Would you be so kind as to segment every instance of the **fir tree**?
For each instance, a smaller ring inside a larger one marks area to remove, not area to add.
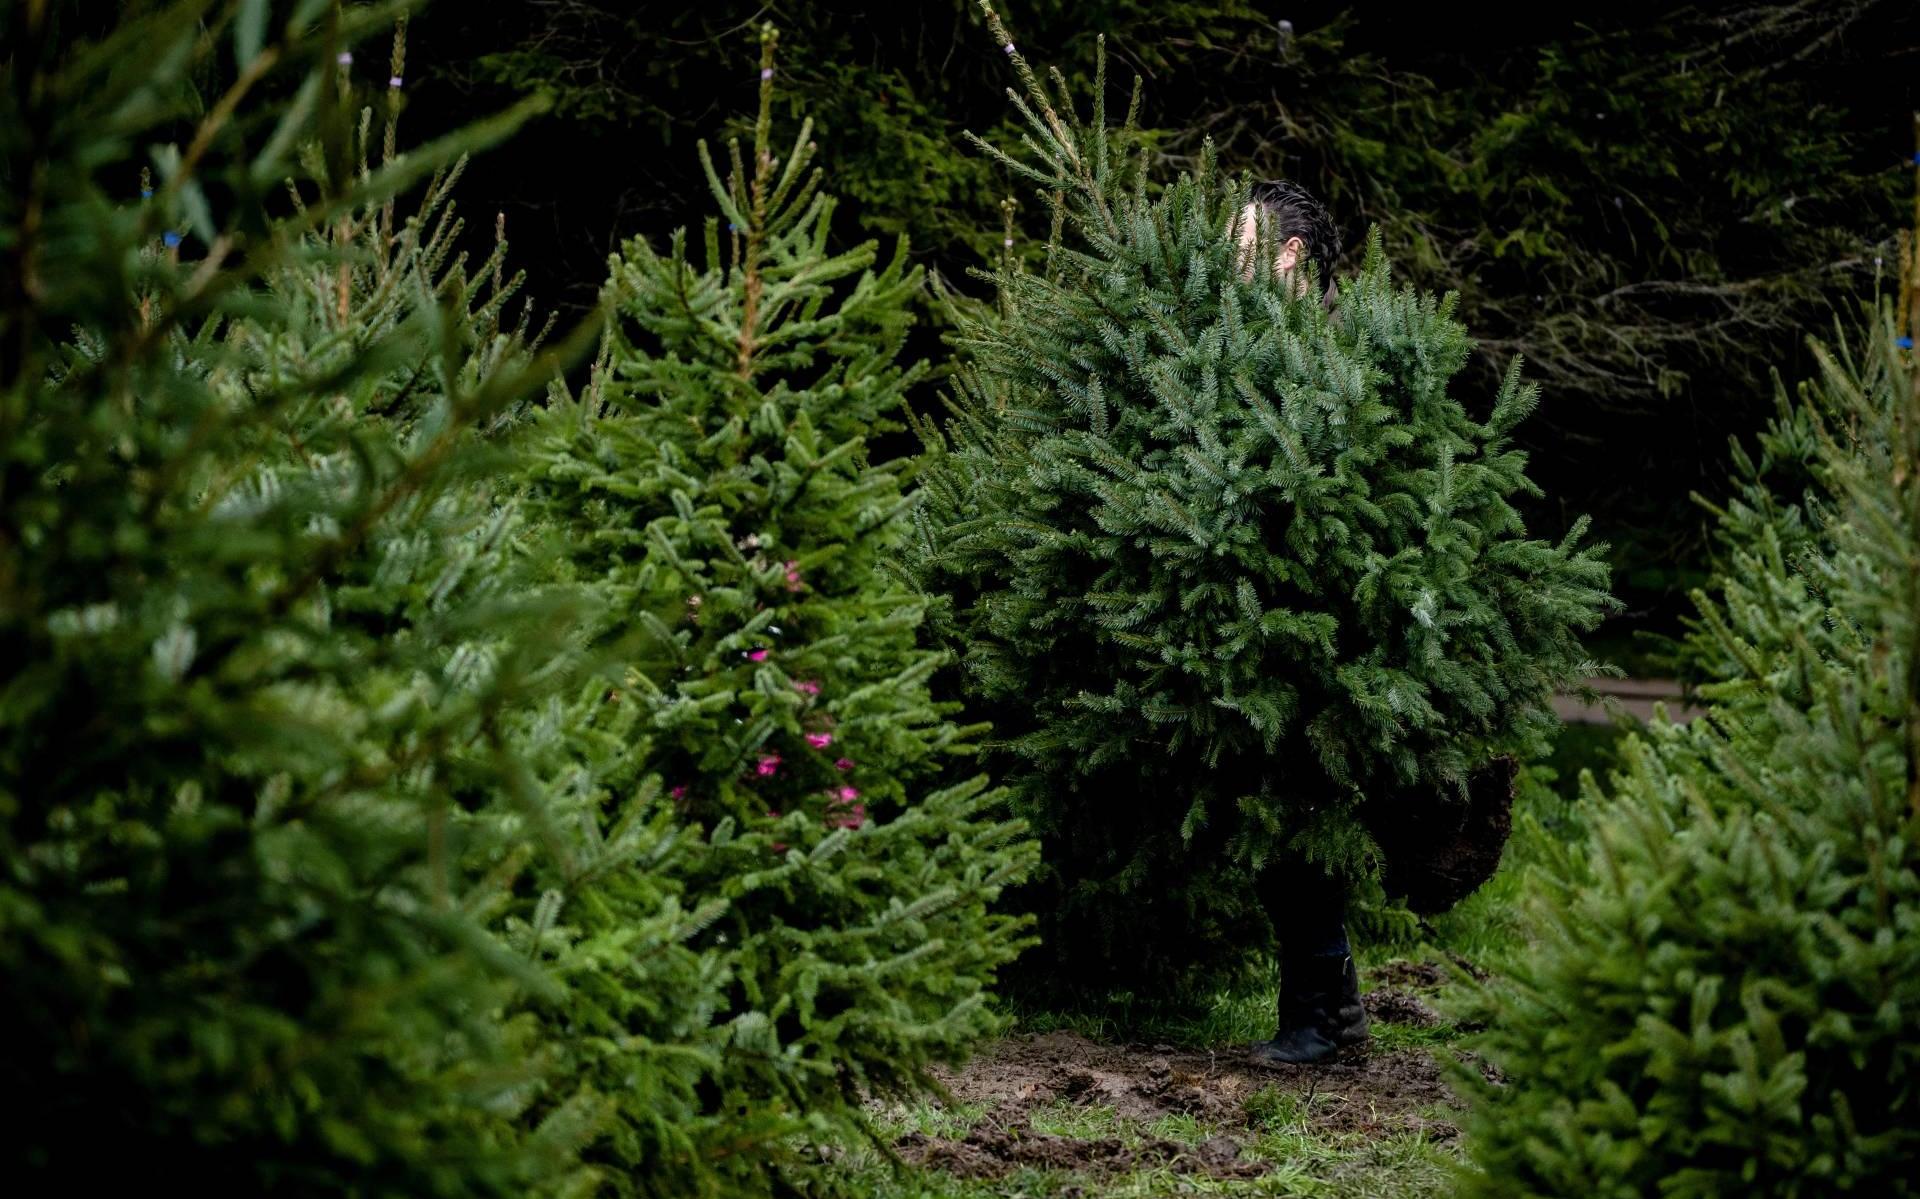
[[[1511,371],[1481,420],[1448,391],[1471,346],[1447,299],[1394,286],[1376,239],[1358,276],[1341,282],[1336,316],[1275,278],[1267,250],[1246,278],[1233,227],[1248,184],[1222,176],[1210,157],[1156,194],[1134,145],[1132,117],[1116,134],[1103,119],[1104,63],[1088,122],[1035,77],[1000,23],[988,16],[1023,81],[1027,153],[988,151],[1038,187],[1057,228],[1042,274],[1024,272],[1010,253],[997,273],[998,310],[963,322],[956,417],[937,436],[922,554],[928,590],[954,594],[951,634],[964,649],[965,686],[984,701],[1015,760],[1017,807],[1045,837],[1051,941],[1062,981],[1152,981],[1238,967],[1263,940],[1242,923],[1246,873],[1287,852],[1360,880],[1378,869],[1367,829],[1420,818],[1426,805],[1462,805],[1470,777],[1497,755],[1539,749],[1553,689],[1589,668],[1574,637],[1604,611],[1606,571],[1595,550],[1578,548],[1584,521],[1557,543],[1528,538],[1513,501],[1535,491],[1509,435],[1536,404],[1536,392]]]
[[[763,33],[760,104],[749,158],[733,143],[725,182],[700,146],[720,214],[705,221],[696,262],[683,230],[661,251],[634,239],[615,258],[605,295],[613,323],[592,381],[577,397],[559,388],[533,435],[534,504],[568,539],[570,572],[604,597],[604,615],[582,633],[615,667],[567,715],[591,786],[615,796],[643,774],[662,780],[693,849],[672,877],[703,929],[689,944],[718,958],[726,988],[699,1093],[670,1114],[625,1101],[618,1152],[626,1165],[655,1169],[671,1137],[747,1186],[769,1185],[756,1155],[780,1154],[795,1134],[854,1124],[865,1095],[930,1086],[929,1064],[955,1060],[994,1023],[985,989],[1022,943],[1020,919],[987,911],[1003,887],[1023,876],[1034,850],[982,779],[954,775],[978,733],[930,698],[926,681],[942,659],[917,643],[923,605],[889,570],[909,532],[905,463],[873,461],[867,439],[891,427],[904,391],[926,368],[898,361],[919,273],[907,269],[904,243],[882,264],[871,242],[837,254],[827,246],[834,202],[820,194],[806,125],[782,158],[771,141],[775,36]],[[588,913],[582,936],[611,936],[610,913]],[[627,1064],[609,1055],[604,1088],[613,1093]]]
[[[1,1011],[15,1032],[0,1077],[26,1103],[8,1135],[7,1168],[27,1190],[178,1176],[207,1189],[463,1194],[564,1185],[593,1109],[569,1093],[533,1112],[528,1097],[561,1079],[533,1024],[499,1019],[517,995],[552,1000],[556,991],[490,928],[525,907],[498,727],[548,690],[575,651],[551,636],[581,609],[524,568],[494,451],[480,437],[554,369],[500,313],[513,292],[497,256],[476,266],[455,253],[447,190],[466,151],[502,136],[518,113],[400,156],[392,145],[399,81],[361,107],[350,60],[391,14],[311,3],[275,23],[265,3],[173,5],[126,22],[98,46],[64,37],[70,8],[14,4],[0,20],[10,57],[0,95],[0,239],[7,246],[0,310],[0,922]],[[229,48],[235,65],[218,100],[195,113],[190,79],[219,76]],[[410,217],[396,199],[424,181],[427,191]],[[128,158],[153,143],[152,176]],[[379,77],[402,72],[400,41]]]
[[[1471,1098],[1469,1195],[1903,1196],[1920,1188],[1920,754],[1920,692],[1914,684],[1920,629],[1920,383],[1911,348],[1920,326],[1920,264],[1908,257],[1899,302],[1878,304],[1852,346],[1814,347],[1822,376],[1804,386],[1747,464],[1742,500],[1720,514],[1727,561],[1711,595],[1701,594],[1691,657],[1712,667],[1711,716],[1683,727],[1659,723],[1629,747],[1607,795],[1589,780],[1594,834],[1533,880],[1532,949],[1505,978],[1467,991],[1463,1010],[1492,1025],[1481,1045],[1507,1081],[1461,1076]],[[1811,483],[1800,495],[1766,496],[1761,463]]]

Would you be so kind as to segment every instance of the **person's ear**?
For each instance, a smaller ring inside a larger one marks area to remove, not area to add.
[[[1279,250],[1276,261],[1277,269],[1282,272],[1292,271],[1298,266],[1305,249],[1303,240],[1297,236],[1288,238]]]

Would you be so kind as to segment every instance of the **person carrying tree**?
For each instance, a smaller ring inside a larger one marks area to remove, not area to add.
[[[1377,233],[1329,303],[1339,236],[1324,207],[1293,183],[1232,177],[1209,145],[1188,170],[1161,180],[1133,122],[1105,124],[1104,59],[1097,57],[1090,119],[1042,82],[991,10],[987,24],[1019,75],[1025,132],[1018,153],[975,142],[1034,188],[1054,219],[1044,252],[1019,253],[1010,221],[992,305],[959,310],[951,420],[927,424],[914,567],[924,589],[942,598],[941,632],[959,659],[961,684],[996,728],[992,749],[1018,814],[1041,835],[1044,871],[1019,899],[1037,913],[1047,954],[1030,956],[1038,985],[1062,998],[1154,995],[1185,1003],[1238,988],[1276,935],[1281,969],[1277,1034],[1255,1050],[1270,1062],[1321,1062],[1368,1037],[1346,928],[1349,903],[1405,897],[1413,913],[1442,911],[1483,880],[1508,828],[1513,762],[1543,753],[1555,727],[1551,696],[1590,667],[1578,638],[1610,607],[1602,548],[1583,545],[1584,521],[1551,541],[1530,536],[1518,502],[1540,494],[1511,435],[1539,398],[1514,367],[1470,406],[1460,398],[1474,344],[1448,297],[1395,282]]]
[[[1276,1034],[1253,1048],[1257,1056],[1274,1062],[1309,1063],[1324,1061],[1368,1040],[1369,1026],[1345,925],[1349,883],[1318,865],[1291,854],[1266,864],[1257,877],[1257,895],[1272,925],[1279,968]],[[1337,292],[1331,271],[1342,247],[1338,230],[1327,208],[1301,186],[1281,178],[1257,182],[1235,220],[1243,279],[1254,276],[1256,244],[1274,245],[1274,273],[1299,296],[1317,283],[1323,286],[1321,302],[1330,308]]]

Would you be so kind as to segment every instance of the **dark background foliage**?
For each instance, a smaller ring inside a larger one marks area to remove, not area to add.
[[[1380,224],[1397,267],[1424,285],[1459,289],[1484,382],[1522,353],[1547,396],[1525,436],[1550,500],[1533,514],[1541,533],[1556,533],[1576,511],[1591,510],[1615,548],[1631,625],[1662,624],[1702,560],[1701,522],[1688,493],[1721,489],[1727,436],[1751,432],[1768,412],[1768,367],[1794,368],[1804,334],[1827,328],[1835,299],[1871,285],[1910,165],[1906,146],[1920,15],[1898,0],[1811,0],[1675,7],[1651,3],[1535,5],[1493,16],[1456,5],[1014,0],[1001,6],[1025,53],[1086,84],[1098,35],[1117,61],[1116,90],[1145,79],[1145,120],[1168,167],[1186,164],[1210,136],[1231,168],[1295,177],[1329,200],[1354,259],[1369,224]],[[537,295],[568,306],[588,303],[619,237],[664,234],[702,209],[694,138],[734,129],[751,104],[758,23],[782,26],[784,103],[814,115],[823,163],[846,199],[847,233],[909,233],[917,259],[950,285],[979,292],[967,273],[1001,237],[1001,200],[1016,194],[1023,238],[1043,239],[1041,206],[957,135],[1007,129],[1009,71],[970,0],[877,4],[532,0],[511,4],[431,6],[416,27],[410,122],[424,134],[539,87],[556,92],[557,112],[468,176],[474,210],[501,209]]]

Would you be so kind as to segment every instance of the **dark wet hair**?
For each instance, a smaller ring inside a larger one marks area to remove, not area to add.
[[[1285,179],[1270,179],[1256,183],[1251,190],[1250,200],[1263,208],[1273,220],[1275,242],[1283,244],[1288,238],[1299,237],[1304,247],[1305,256],[1313,265],[1319,280],[1330,296],[1333,292],[1333,266],[1342,248],[1340,235],[1328,209],[1303,188]]]

